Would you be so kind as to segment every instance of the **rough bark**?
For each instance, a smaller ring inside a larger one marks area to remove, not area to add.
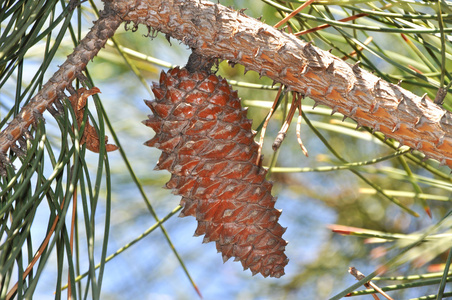
[[[111,7],[124,21],[147,26],[182,41],[202,54],[244,65],[247,70],[253,70],[313,99],[318,104],[323,104],[357,121],[360,126],[367,126],[424,153],[427,157],[435,159],[452,168],[452,115],[439,106],[396,85],[387,82],[355,65],[352,65],[329,53],[241,13],[212,2],[192,0],[169,1],[165,0],[107,0],[106,5]]]
[[[30,126],[43,118],[42,113],[51,106],[54,101],[65,97],[64,90],[71,86],[76,77],[81,75],[89,61],[93,59],[111,36],[113,36],[116,30],[122,22],[120,18],[111,11],[105,10],[101,12],[101,18],[94,25],[87,35],[68,57],[66,61],[61,65],[59,69],[42,88],[19,113],[5,129],[0,134],[0,175],[5,176],[6,172],[5,166],[9,161],[6,155],[8,149],[12,149],[18,155],[23,154],[26,147],[24,141],[25,138],[31,138],[29,131]]]
[[[145,25],[182,41],[202,54],[211,57],[215,57],[244,65],[247,70],[253,70],[313,99],[316,103],[326,105],[355,120],[362,126],[367,126],[424,153],[427,157],[435,159],[452,168],[452,115],[439,106],[396,85],[389,83],[358,67],[345,62],[326,51],[321,50],[294,37],[234,10],[210,2],[193,0],[105,0],[105,13],[98,21],[88,35],[74,51],[51,79],[0,135],[0,173],[5,172],[3,167],[7,160],[6,154],[9,148],[20,154],[17,143],[22,144],[29,127],[71,82],[114,32],[122,21]]]

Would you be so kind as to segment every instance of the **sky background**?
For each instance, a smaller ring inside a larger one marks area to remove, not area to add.
[[[348,274],[348,267],[354,266],[366,275],[374,271],[392,252],[385,258],[376,258],[371,254],[380,245],[364,244],[361,238],[333,234],[327,225],[334,224],[410,233],[433,224],[443,216],[441,203],[437,209],[433,203],[433,220],[428,219],[419,204],[409,204],[422,215],[417,220],[381,197],[360,194],[359,188],[366,186],[349,171],[323,173],[315,172],[296,174],[273,173],[270,179],[274,182],[273,193],[278,199],[275,207],[284,210],[279,221],[287,230],[283,237],[290,242],[285,251],[290,260],[286,268],[286,275],[280,279],[266,278],[243,271],[240,263],[230,260],[223,264],[221,255],[216,252],[214,243],[202,244],[202,237],[192,237],[198,222],[192,217],[180,218],[172,217],[164,224],[174,245],[205,299],[326,299],[355,283],[356,279]],[[154,99],[132,72],[120,61],[112,48],[108,47],[87,67],[101,93],[102,103],[136,174],[159,217],[164,217],[179,205],[180,197],[162,188],[169,177],[169,172],[153,170],[160,154],[158,150],[143,146],[144,142],[154,136],[153,130],[141,124],[151,112],[142,99]],[[107,264],[102,287],[102,299],[196,299],[197,295],[164,237],[161,230],[157,229]],[[107,255],[111,254],[137,237],[155,223],[118,152],[108,153],[112,175],[112,199],[111,224]],[[302,123],[302,139],[310,155],[307,159],[300,150],[295,137],[295,123],[291,126],[278,158],[277,167],[313,167],[335,163],[324,144]],[[184,65],[190,53],[186,46],[172,39],[171,44],[160,34],[153,40],[143,37],[147,30],[143,27],[135,34],[122,28],[114,35],[124,46],[175,65]],[[359,138],[344,134],[344,127],[334,125],[335,129],[321,130],[337,151],[353,162],[393,153],[364,132]],[[57,256],[53,255],[47,264],[35,295],[35,299],[52,299],[55,288]],[[259,79],[258,74],[250,72],[244,77],[242,66],[231,68],[224,61],[217,72],[225,78],[263,84],[272,84],[268,78]],[[105,195],[101,195],[96,212],[96,262],[99,262],[104,230],[105,208]],[[271,145],[281,125],[281,111],[269,124],[263,150],[264,164],[268,165],[273,154]],[[43,205],[38,210],[32,230],[36,246],[44,238],[48,220],[48,209]],[[276,95],[274,91],[234,87],[244,101],[263,100],[271,103]],[[24,83],[29,82],[42,60],[39,45],[27,57]],[[264,19],[271,25],[278,19],[262,2],[256,2],[245,12],[255,18],[264,13]],[[168,68],[137,61],[148,84],[157,81],[160,71]],[[0,91],[1,113],[13,103],[14,78]],[[49,78],[72,50],[69,40],[64,43],[46,74]],[[388,188],[409,187],[409,183],[403,181],[397,182],[378,174],[368,173],[369,178],[379,183],[384,182]],[[49,140],[57,145],[59,137],[55,120],[49,113],[45,114]],[[267,114],[268,108],[250,107],[248,116],[253,119],[253,128],[257,127]],[[408,264],[390,271],[390,275],[403,275],[426,271],[426,266],[413,270]],[[436,287],[410,290],[400,295],[403,299],[436,292]],[[80,220],[80,254],[86,255],[86,240],[83,224]],[[97,154],[89,152],[87,156],[90,171],[95,175],[97,164]],[[237,9],[248,7],[245,1],[219,1],[225,5],[233,5]],[[311,120],[328,123],[326,117],[307,111]],[[374,63],[390,72],[392,68],[374,56]],[[88,12],[84,18],[86,32],[93,17]],[[393,167],[392,162],[383,162],[377,167]],[[82,261],[81,272],[85,272],[89,266]],[[88,105],[91,111],[96,112],[91,99]],[[303,105],[312,105],[313,101],[307,98]],[[381,45],[392,43],[389,36]],[[79,204],[79,218],[83,216],[82,208]],[[371,299],[370,295],[358,299]]]

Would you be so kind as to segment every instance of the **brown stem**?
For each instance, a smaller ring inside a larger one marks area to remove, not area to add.
[[[328,52],[324,51],[248,16],[218,4],[200,0],[104,0],[106,13],[101,17],[88,35],[68,58],[59,70],[43,88],[0,135],[0,173],[8,148],[17,148],[16,144],[35,120],[57,97],[57,93],[64,90],[104,44],[119,25],[120,19],[128,23],[142,24],[182,41],[202,55],[225,60],[244,65],[246,70],[253,70],[313,99],[318,104],[324,104],[353,119],[361,126],[367,126],[414,149],[421,151],[429,158],[433,158],[452,168],[452,115],[439,106],[396,85],[387,82],[362,69],[357,65],[351,65]]]
[[[101,16],[87,35],[74,50],[74,51],[60,67],[59,69],[42,88],[19,113],[5,129],[0,134],[0,175],[6,175],[4,164],[8,162],[6,155],[7,151],[11,148],[17,152],[18,147],[16,143],[21,140],[28,131],[31,124],[35,123],[40,118],[42,118],[42,114],[55,100],[60,98],[66,88],[71,85],[72,81],[81,74],[88,62],[95,57],[100,49],[104,46],[107,41],[114,33],[121,23],[121,19],[113,12],[107,9],[101,12]]]
[[[396,85],[389,83],[362,69],[357,65],[352,65],[329,53],[313,46],[248,16],[218,4],[195,0],[174,1],[162,0],[106,0],[106,4],[127,22],[145,25],[186,43],[189,47],[197,49],[198,53],[211,57],[215,57],[244,65],[247,70],[253,70],[313,99],[318,104],[324,104],[353,119],[361,126],[367,126],[383,133],[387,136],[424,153],[427,157],[436,159],[442,163],[452,167],[452,115],[439,106]]]
[[[26,278],[32,270],[34,266],[43,253],[49,242],[51,237],[55,231],[55,229],[59,220],[59,215],[56,215],[52,225],[46,237],[42,243],[39,249],[35,254],[32,260],[27,267],[24,272],[21,279],[25,281]],[[17,291],[18,287],[18,282],[16,282],[16,283],[11,289],[8,293],[6,297],[6,300],[8,300],[12,299],[15,295]],[[64,199],[60,206],[62,210],[64,206]]]
[[[389,300],[395,300],[391,297],[375,284],[373,282],[369,281],[370,282],[364,283],[364,286],[369,289],[372,288],[379,293]],[[350,267],[349,269],[349,273],[352,275],[359,281],[365,278],[365,275],[363,274],[354,267]],[[379,300],[379,298],[376,294],[372,294],[373,298],[377,300]]]

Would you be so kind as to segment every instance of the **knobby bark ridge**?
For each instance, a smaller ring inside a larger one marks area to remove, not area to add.
[[[32,124],[36,124],[38,120],[43,119],[42,114],[46,109],[52,109],[52,105],[56,100],[60,100],[66,98],[65,90],[72,94],[76,93],[71,84],[77,77],[82,78],[82,72],[86,66],[97,54],[101,48],[103,48],[108,39],[113,36],[116,30],[123,21],[112,11],[105,10],[101,12],[100,17],[86,36],[68,57],[66,61],[60,66],[58,70],[41,89],[19,113],[5,129],[0,134],[0,175],[6,176],[6,166],[11,163],[6,155],[9,148],[18,155],[25,153],[26,147],[25,138],[32,138],[29,129]]]
[[[278,30],[242,13],[220,5],[205,1],[176,1],[120,0],[105,2],[125,21],[136,25],[141,24],[182,41],[205,56],[215,57],[244,65],[246,70],[252,70],[312,99],[318,104],[323,104],[342,114],[355,120],[361,126],[366,126],[423,153],[429,158],[433,158],[452,168],[452,118],[450,113],[424,97],[420,97],[401,87],[387,82],[356,65],[352,65],[333,55],[299,39],[294,36]]]
[[[86,37],[44,87],[0,134],[0,172],[4,175],[8,149],[20,153],[19,148],[27,134],[30,125],[36,121],[45,109],[49,107],[80,73],[122,22],[131,23],[135,26],[141,24],[181,41],[204,56],[226,60],[244,65],[247,70],[252,70],[312,99],[318,104],[323,104],[353,119],[361,126],[366,126],[423,153],[428,157],[452,167],[452,117],[450,113],[439,106],[398,86],[383,80],[356,65],[352,65],[331,54],[261,22],[224,6],[205,1],[191,0],[104,0],[105,4],[104,12]]]

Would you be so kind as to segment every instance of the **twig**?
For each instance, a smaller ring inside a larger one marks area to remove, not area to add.
[[[272,146],[272,148],[275,152],[281,145],[281,144],[285,138],[287,132],[289,128],[296,110],[298,108],[298,104],[300,100],[297,93],[293,92],[293,99],[287,116],[279,132],[278,133],[276,138]]]
[[[303,144],[301,137],[301,131],[302,113],[302,103],[301,98],[298,102],[298,106],[299,116],[298,115],[296,130],[297,140],[305,156],[308,157],[308,152],[304,145]],[[303,96],[299,95],[299,99],[300,98]]]
[[[380,288],[375,284],[372,282],[370,281],[366,283],[363,285],[367,288],[372,288],[376,291],[380,293],[382,295],[387,299],[390,300],[395,300],[387,294]],[[350,267],[349,269],[349,273],[355,277],[358,281],[363,279],[364,277],[365,279],[365,275],[363,274],[354,267]],[[373,299],[379,300],[378,296],[374,294],[371,295],[375,298]]]
[[[15,143],[22,140],[27,133],[31,125],[36,123],[39,119],[43,119],[42,114],[54,101],[65,97],[64,90],[68,88],[76,77],[82,77],[81,73],[85,68],[89,61],[95,57],[100,49],[104,46],[107,40],[111,37],[122,22],[120,17],[106,6],[106,9],[100,13],[100,17],[90,31],[86,36],[68,57],[66,61],[60,66],[58,70],[41,89],[19,113],[11,122],[0,134],[0,176],[6,176],[6,165],[10,163],[6,155],[9,149],[13,150],[17,155],[23,154]],[[31,136],[25,136],[27,139]]]
[[[275,23],[274,27],[277,28],[284,24],[290,19],[300,12],[302,10],[316,0],[308,0],[295,10],[292,12],[287,16],[276,24]]]
[[[41,256],[42,255],[50,240],[50,238],[54,232],[59,219],[59,215],[56,215],[53,223],[46,237],[38,250],[32,260],[27,267],[23,274],[22,279],[23,280],[25,280],[28,275],[31,271],[33,267]],[[16,282],[16,283],[7,294],[6,299],[9,300],[13,297],[17,291],[18,286],[18,282]],[[64,200],[63,200],[60,206],[62,210],[64,206]]]
[[[260,137],[258,145],[259,145],[257,158],[256,162],[256,166],[260,164],[261,157],[261,153],[266,130],[268,125],[268,123],[271,117],[272,116],[277,104],[282,91],[283,86],[281,85],[278,91],[272,106],[265,120],[262,128]]]
[[[330,27],[332,26],[329,24],[323,24],[318,26],[307,30],[301,31],[297,33],[293,34],[296,36],[299,36],[313,32]],[[340,22],[345,22],[350,21],[363,17],[368,16],[368,14],[366,13],[361,13],[354,15],[338,20]],[[380,10],[386,9],[394,5],[391,3],[389,3],[380,8]],[[375,11],[375,9],[371,10],[374,11]]]
[[[323,24],[316,27],[301,31],[298,32],[293,35],[298,36],[299,36],[314,32],[320,30],[327,28],[331,26],[330,24]],[[356,15],[354,15],[343,19],[337,20],[340,22],[345,22],[357,19],[368,15],[367,13],[361,13]]]

